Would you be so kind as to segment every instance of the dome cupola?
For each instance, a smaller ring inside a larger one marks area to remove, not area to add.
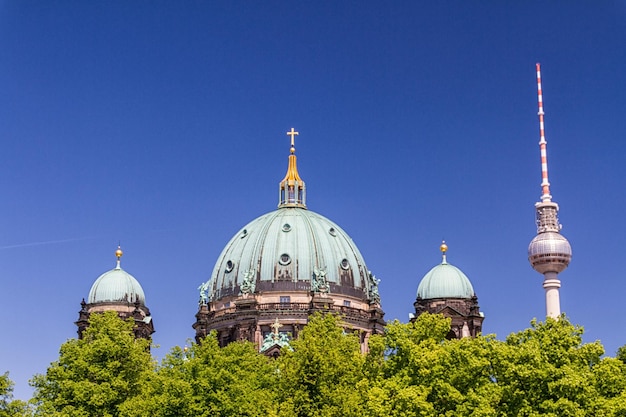
[[[79,338],[82,338],[84,330],[88,327],[90,315],[94,313],[102,313],[106,311],[115,311],[121,319],[133,318],[135,323],[134,332],[136,337],[149,338],[154,331],[154,327],[149,309],[146,305],[144,292],[138,281],[130,274],[121,268],[121,258],[123,253],[119,244],[115,254],[117,261],[115,268],[100,275],[93,284],[89,293],[87,301],[82,300],[77,325]]]
[[[418,287],[417,296],[423,299],[450,298],[464,298],[471,299],[474,295],[474,290],[470,281],[466,275],[458,268],[448,263],[446,258],[447,246],[444,241],[440,247],[442,254],[442,263],[432,268],[422,279]]]
[[[89,293],[88,300],[89,304],[105,302],[124,302],[133,303],[137,301],[144,306],[145,298],[144,292],[139,282],[130,274],[121,268],[121,259],[123,252],[119,246],[115,253],[117,259],[117,263],[115,268],[102,274],[93,284]]]
[[[485,317],[480,311],[477,298],[472,285],[467,276],[458,268],[448,263],[446,255],[448,248],[444,240],[440,247],[442,254],[442,262],[430,270],[421,280],[418,287],[416,300],[414,304],[415,313],[409,315],[412,322],[421,314],[427,312],[433,314],[441,314],[451,319],[451,330],[447,337],[451,339],[453,338],[474,337],[482,331],[482,323]]]

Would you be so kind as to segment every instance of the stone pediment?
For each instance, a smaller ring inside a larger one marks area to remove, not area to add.
[[[446,317],[466,317],[466,315],[460,312],[452,307],[448,305],[444,306],[435,313],[440,314],[441,314],[445,316]]]

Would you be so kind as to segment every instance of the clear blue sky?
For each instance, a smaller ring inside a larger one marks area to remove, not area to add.
[[[542,277],[528,265],[526,247],[535,234],[534,205],[541,195],[535,67],[541,61],[552,196],[561,208],[560,217],[574,253],[572,264],[562,275],[561,307],[573,321],[586,327],[586,341],[601,340],[610,354],[626,342],[626,318],[621,307],[626,289],[626,221],[624,217],[626,160],[626,1],[589,2],[343,1],[280,2],[44,1],[0,1],[0,314],[0,372],[10,371],[19,398],[31,396],[27,380],[57,358],[60,344],[75,336],[79,305],[100,273],[115,267],[114,251],[120,240],[125,251],[122,266],[142,283],[156,326],[157,357],[192,337],[200,282],[206,281],[223,246],[245,223],[277,206],[278,183],[286,171],[289,141],[285,131],[296,127],[299,170],[307,185],[309,208],[334,220],[352,236],[380,283],[386,319],[408,320],[420,278],[441,259],[438,247],[443,238],[449,245],[448,260],[470,276],[486,317],[483,331],[503,337],[546,315]]]

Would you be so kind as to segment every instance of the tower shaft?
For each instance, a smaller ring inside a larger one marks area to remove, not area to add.
[[[546,302],[546,317],[557,318],[561,315],[560,304],[560,299],[559,290],[561,283],[556,272],[546,272],[544,275],[544,279],[543,286],[545,290]]]

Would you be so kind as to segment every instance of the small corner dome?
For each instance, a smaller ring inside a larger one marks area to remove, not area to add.
[[[88,304],[107,302],[124,302],[133,303],[138,300],[141,305],[145,305],[145,297],[143,289],[137,280],[130,274],[119,267],[113,269],[102,274],[93,284],[89,293],[88,300]]]
[[[417,296],[424,299],[452,298],[471,299],[475,294],[473,287],[469,279],[461,270],[454,266],[444,262],[431,269],[422,279],[418,287]]]

